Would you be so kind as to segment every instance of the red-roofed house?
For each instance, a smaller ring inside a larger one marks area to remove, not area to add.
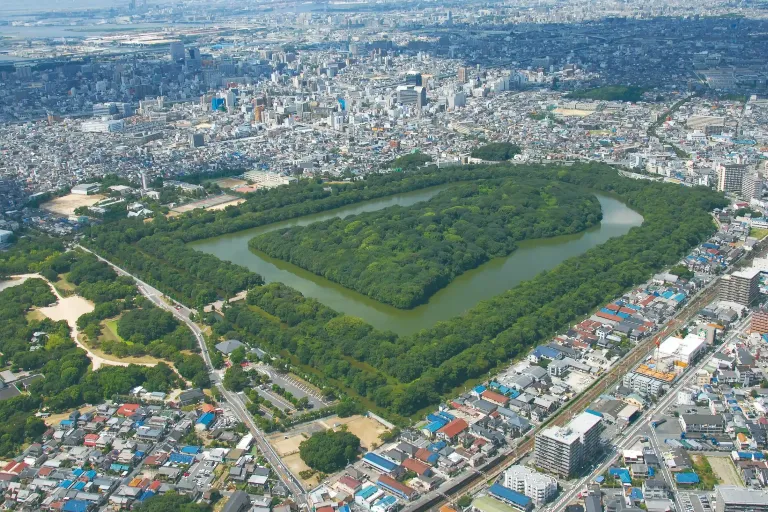
[[[361,489],[362,483],[359,481],[349,476],[343,475],[339,480],[336,485],[337,489],[341,491],[351,495],[355,493]]]
[[[99,438],[99,434],[86,434],[83,442],[84,446],[89,447],[95,447],[97,442]]]
[[[506,406],[509,402],[509,398],[501,394],[491,390],[485,390],[481,395],[482,398],[495,404],[501,406]]]
[[[423,476],[430,476],[431,472],[431,467],[418,460],[411,458],[409,458],[401,463],[401,466],[407,470],[412,471],[418,475]]]
[[[14,475],[19,475],[24,469],[29,466],[23,462],[9,461],[0,471],[2,473]]]
[[[430,457],[433,455],[433,452],[423,448],[419,448],[415,453],[413,457],[423,462],[428,462]]]
[[[467,422],[464,419],[458,418],[453,420],[449,423],[437,431],[438,437],[449,440],[452,440],[468,428]]]
[[[127,417],[132,416],[139,408],[141,404],[123,404],[115,413],[120,416]]]

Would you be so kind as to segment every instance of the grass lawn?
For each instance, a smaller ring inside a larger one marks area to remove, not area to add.
[[[103,323],[104,329],[102,329],[102,338],[106,340],[112,341],[116,341],[131,344],[121,337],[119,335],[117,331],[117,323],[120,318],[113,318],[115,319],[105,320]]]
[[[698,476],[700,480],[699,484],[695,487],[702,490],[713,490],[715,485],[722,483],[715,474],[707,458],[701,455],[691,455],[692,468]]]
[[[59,280],[53,283],[55,287],[59,292],[63,296],[70,296],[75,293],[76,289],[76,285],[70,283],[67,279],[67,274],[61,274]]]
[[[46,317],[40,311],[36,310],[33,309],[26,314],[26,318],[28,322],[35,321],[41,321],[45,319]]]
[[[768,236],[768,229],[752,228],[750,228],[749,236],[752,237],[756,238],[760,240]]]

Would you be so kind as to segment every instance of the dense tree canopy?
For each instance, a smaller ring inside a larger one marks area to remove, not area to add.
[[[399,168],[405,170],[413,170],[428,163],[432,162],[432,157],[423,153],[415,152],[404,155],[395,159],[390,163],[389,167],[394,168]]]
[[[216,259],[206,259],[209,272],[189,276],[175,261],[163,259],[159,238],[174,240],[175,249],[186,261],[205,256],[188,246],[185,242],[262,225],[365,200],[443,184],[501,178],[540,179],[615,194],[645,216],[643,225],[607,242],[472,308],[465,314],[415,334],[401,337],[377,330],[359,319],[349,318],[279,283],[251,287],[247,305],[233,304],[212,327],[216,335],[239,334],[242,341],[277,354],[290,354],[295,364],[308,367],[316,375],[322,375],[328,385],[361,397],[390,415],[413,415],[465,383],[525,353],[529,348],[667,266],[675,264],[694,245],[706,239],[715,229],[709,211],[726,205],[722,195],[708,189],[625,179],[605,165],[578,163],[568,167],[515,165],[472,166],[375,175],[341,186],[328,186],[309,180],[257,194],[241,206],[220,212],[197,212],[174,219],[157,218],[152,224],[126,220],[113,225],[94,228],[87,243],[104,255],[117,260],[163,290],[195,303],[195,290],[220,290],[213,277],[218,271],[233,272],[240,284],[261,279],[245,269]],[[136,247],[141,243],[159,247],[157,255]],[[274,317],[257,312],[256,306]]]
[[[338,431],[328,430],[313,434],[310,438],[303,441],[299,447],[300,458],[311,468],[326,473],[333,473],[342,469],[357,459],[360,446],[360,438],[346,431]]]
[[[567,96],[568,98],[577,99],[587,99],[607,101],[617,101],[636,102],[641,101],[645,89],[641,87],[631,86],[606,86],[571,92]]]
[[[212,509],[210,505],[194,503],[190,497],[172,492],[168,492],[160,495],[154,496],[139,504],[133,507],[133,510],[144,512],[207,512]]]
[[[495,257],[507,255],[515,249],[518,241],[578,232],[598,222],[601,217],[600,204],[593,195],[561,183],[551,183],[533,178],[525,181],[519,179],[489,180],[454,186],[425,202],[406,207],[396,206],[373,212],[269,232],[251,240],[250,247],[287,261],[381,301],[402,308],[410,308],[422,303],[461,274]]]
[[[98,403],[117,394],[124,395],[140,384],[151,390],[168,391],[181,384],[173,370],[163,363],[151,368],[133,365],[126,367],[106,366],[92,372],[87,354],[71,340],[68,325],[64,322],[29,320],[26,315],[30,308],[49,305],[56,301],[47,283],[39,279],[30,279],[22,284],[0,291],[0,350],[3,365],[9,365],[13,371],[25,370],[45,377],[32,383],[28,390],[29,394],[19,396],[0,402],[0,457],[15,456],[20,447],[38,437],[47,428],[34,414],[40,407],[55,412],[63,411],[87,403]],[[44,333],[35,346],[31,343],[34,333]]]
[[[486,144],[475,149],[471,153],[472,157],[487,161],[500,162],[508,160],[521,153],[521,148],[515,144],[506,142],[495,142]]]

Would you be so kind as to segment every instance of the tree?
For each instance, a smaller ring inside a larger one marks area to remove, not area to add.
[[[471,153],[471,157],[489,161],[499,162],[508,160],[516,155],[521,153],[521,148],[515,144],[506,142],[495,142],[486,144],[475,149]]]
[[[460,508],[464,508],[468,507],[471,503],[472,499],[468,494],[464,494],[466,495],[461,496],[457,502],[457,504]]]
[[[225,388],[231,391],[238,392],[246,388],[250,383],[250,378],[239,365],[234,365],[227,369],[223,380],[223,384]]]
[[[244,346],[240,346],[230,353],[229,358],[230,362],[234,365],[238,365],[246,360],[246,351]]]
[[[207,512],[211,510],[210,506],[206,504],[199,504],[195,503],[188,496],[180,495],[172,491],[163,494],[151,497],[144,502],[134,507],[134,509],[143,512]]]
[[[348,432],[328,430],[316,433],[300,444],[299,451],[302,460],[311,468],[324,473],[331,473],[341,470],[356,459],[360,448],[360,441],[358,437]]]

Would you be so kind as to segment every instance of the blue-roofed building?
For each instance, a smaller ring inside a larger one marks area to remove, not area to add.
[[[209,429],[213,423],[215,419],[215,415],[213,412],[209,412],[202,415],[197,421],[195,426],[196,430],[201,430],[199,429],[205,430]]]
[[[188,445],[183,447],[182,447],[180,451],[185,454],[190,454],[195,455],[201,452],[201,447],[199,446]]]
[[[340,506],[339,505],[338,512],[351,512],[350,506],[345,504]]]
[[[700,479],[696,473],[690,472],[692,473],[675,473],[675,479],[676,483],[680,485],[695,485],[699,483]]]
[[[138,501],[142,502],[156,495],[156,493],[152,491],[148,490],[142,493],[138,499]]]
[[[368,485],[370,486],[365,487],[355,494],[356,499],[358,496],[364,500],[369,498],[378,491],[377,487],[373,485]]]
[[[530,361],[536,363],[542,358],[551,359],[551,360],[558,359],[562,358],[562,353],[549,346],[545,345],[540,345],[535,348],[529,357]]]
[[[531,498],[525,495],[496,483],[489,488],[489,494],[493,497],[509,505],[518,510],[529,512],[534,508],[533,503]]]
[[[85,488],[86,484],[86,482],[82,481],[77,481],[72,488],[75,490],[81,491]]]
[[[433,421],[426,425],[427,426],[422,427],[422,431],[426,437],[431,437],[435,435],[435,433],[445,426],[448,422],[441,419],[440,421]]]
[[[69,488],[72,484],[72,480],[66,479],[59,483],[59,487],[64,488]]]
[[[110,470],[116,472],[122,472],[127,471],[131,469],[129,465],[117,463],[112,463],[110,466]]]
[[[448,422],[455,420],[455,416],[445,411],[441,411],[436,414],[440,417]]]
[[[169,460],[173,463],[189,465],[193,464],[195,459],[194,455],[182,454],[183,453],[172,452],[170,455]]]
[[[484,392],[485,390],[486,392],[487,387],[483,385],[479,385],[473,388],[474,395],[475,394],[478,396]]]
[[[65,427],[70,427],[75,423],[71,420],[67,419],[68,420],[64,420],[60,421],[60,426]]]
[[[389,512],[395,509],[398,504],[398,500],[394,496],[388,495],[374,502],[374,503],[370,510],[373,512]]]
[[[447,446],[447,442],[442,440],[431,444],[428,446],[428,450],[434,452],[438,452]]]
[[[74,475],[74,476],[78,477],[85,471],[81,468],[77,468],[72,471],[72,472]]]
[[[362,462],[372,468],[383,473],[389,474],[398,471],[399,465],[373,452],[369,452],[364,455]]]
[[[636,487],[631,488],[630,497],[633,500],[643,500],[643,494],[641,489]]]
[[[65,501],[61,509],[62,512],[86,512],[92,508],[95,509],[95,504],[88,501],[82,500],[73,499],[71,500]]]
[[[623,485],[631,485],[631,478],[629,470],[624,468],[611,468],[608,473],[615,478],[619,478]]]

